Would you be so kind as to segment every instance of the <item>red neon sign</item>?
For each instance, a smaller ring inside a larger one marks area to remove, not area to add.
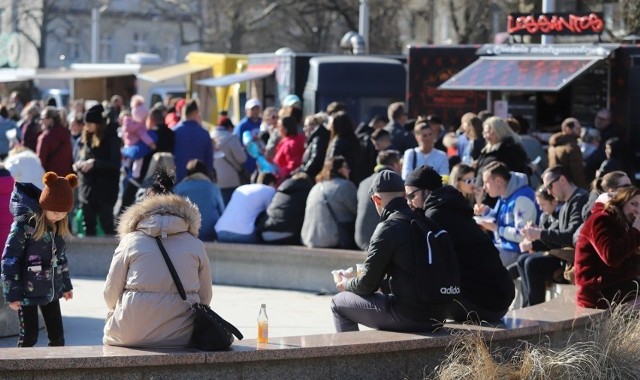
[[[601,34],[604,30],[605,23],[600,13],[579,14],[569,13],[563,13],[559,14],[509,14],[508,19],[507,30],[509,34],[516,35],[537,35],[541,34],[562,35],[566,35]]]

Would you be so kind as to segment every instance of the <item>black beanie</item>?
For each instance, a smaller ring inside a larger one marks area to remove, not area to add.
[[[408,174],[405,180],[405,186],[412,186],[422,190],[427,190],[432,191],[438,189],[442,187],[442,178],[432,167],[427,165],[424,165],[414,170]]]
[[[97,104],[88,109],[84,115],[84,119],[85,123],[104,123],[104,116],[103,118],[104,109],[101,104]]]

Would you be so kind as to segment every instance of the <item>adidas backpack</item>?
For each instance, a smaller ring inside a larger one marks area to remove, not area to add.
[[[454,247],[448,232],[442,228],[434,221],[427,217],[412,218],[395,212],[390,218],[404,220],[410,224],[412,240],[414,250],[416,274],[416,285],[422,300],[426,303],[441,303],[452,302],[461,294],[460,285],[459,265]]]

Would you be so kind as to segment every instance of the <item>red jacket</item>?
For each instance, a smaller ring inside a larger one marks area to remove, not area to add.
[[[304,148],[305,138],[303,134],[296,134],[298,135],[284,137],[279,143],[276,148],[276,152],[273,161],[279,167],[279,177],[281,180],[285,178],[295,169],[301,165],[305,147]]]
[[[575,280],[578,287],[577,302],[579,306],[593,308],[608,308],[618,292],[623,296],[635,290],[636,284],[632,281],[639,278],[640,273],[637,266],[640,243],[640,232],[627,224],[623,225],[618,224],[613,217],[601,207],[597,207],[592,214],[585,222],[579,235],[575,250]]]
[[[54,126],[43,131],[38,138],[36,153],[39,157],[45,172],[52,171],[61,176],[65,176],[73,172],[72,168],[73,160],[72,153],[71,138],[69,130],[61,126]]]

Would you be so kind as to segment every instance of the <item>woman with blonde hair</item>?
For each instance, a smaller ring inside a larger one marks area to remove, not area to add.
[[[520,138],[511,128],[505,120],[499,117],[492,116],[483,123],[483,136],[486,141],[486,145],[482,150],[478,159],[475,165],[477,172],[477,177],[476,186],[482,187],[482,173],[485,166],[494,161],[499,161],[504,163],[510,171],[523,173],[527,175],[531,175],[531,170],[528,165],[529,161]]]
[[[461,192],[469,205],[472,206],[476,203],[477,195],[481,193],[481,190],[475,187],[475,169],[468,165],[460,163],[454,166],[449,176],[449,184]]]

